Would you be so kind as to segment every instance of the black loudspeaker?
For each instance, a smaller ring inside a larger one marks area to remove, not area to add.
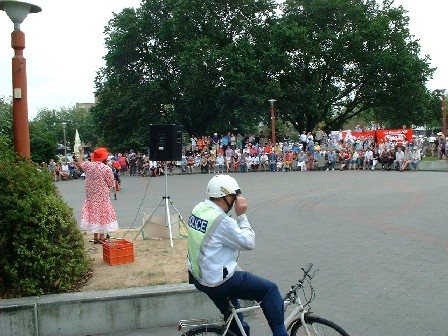
[[[150,124],[150,158],[155,161],[180,161],[182,158],[182,134],[183,126],[181,125],[168,124],[164,125],[154,125]]]

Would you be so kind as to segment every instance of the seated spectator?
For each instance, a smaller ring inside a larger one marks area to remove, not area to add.
[[[210,154],[208,158],[208,172],[211,173],[209,172],[213,172],[215,171],[215,167],[216,159],[214,155],[212,154]]]
[[[68,162],[64,162],[61,167],[61,179],[64,180],[69,180],[70,176],[69,165],[68,167]]]
[[[377,163],[381,162],[380,157],[381,157],[379,153],[377,148],[375,148],[373,152],[373,155],[372,168],[370,169],[375,170],[375,168],[377,164]]]
[[[364,159],[363,166],[363,170],[367,170],[369,169],[374,170],[373,161],[373,152],[370,147],[364,152]]]
[[[225,158],[226,172],[229,173],[232,167],[233,158],[234,154],[234,151],[228,144],[227,147],[225,151]]]
[[[190,174],[194,174],[195,160],[195,159],[192,153],[187,158],[187,172]]]
[[[209,173],[208,168],[208,161],[206,156],[203,152],[201,155],[201,160],[200,165],[201,173]]]
[[[308,171],[312,171],[314,166],[314,154],[313,156],[314,151],[312,152],[308,151],[307,153],[306,151],[306,156],[305,160],[306,164],[306,170]],[[314,149],[314,144],[313,147]]]
[[[288,150],[286,150],[284,157],[284,164],[283,169],[286,173],[287,172],[291,170],[292,170],[292,153]]]
[[[359,156],[359,152],[360,151],[356,150],[351,153],[351,157],[349,161],[349,170],[356,170]]]
[[[55,183],[57,181],[61,181],[62,177],[62,168],[60,163],[58,162],[56,163],[55,163],[53,171],[54,179]]]
[[[339,154],[340,158],[340,164],[341,162],[340,169],[341,171],[349,165],[350,159],[350,151],[348,150],[341,150]]]
[[[279,154],[277,156],[277,160],[276,171],[277,171],[281,172],[283,168],[284,164],[284,160],[283,156],[282,156],[279,151]]]
[[[150,176],[156,177],[154,176],[159,176],[158,171],[157,161],[150,161],[149,165],[150,173],[151,171]]]
[[[237,151],[235,149],[234,154],[232,158],[232,166],[233,172],[238,172],[239,170],[239,156]]]
[[[275,153],[274,152],[270,152],[269,157],[269,162],[270,172],[272,172],[276,171],[277,167],[277,157]]]
[[[224,158],[223,154],[220,153],[216,158],[215,168],[214,173],[224,173],[225,162],[225,158]]]
[[[142,169],[141,176],[146,177],[146,176],[150,176],[150,163],[149,159],[145,159],[143,163]],[[172,174],[172,167],[171,160],[168,165],[168,169],[169,169],[171,176]],[[120,166],[121,168],[121,165]]]
[[[259,171],[263,168],[266,173],[268,165],[269,161],[269,158],[267,154],[265,153],[263,153],[260,158]]]
[[[243,173],[244,173],[248,172],[248,168],[246,159],[247,153],[244,153],[240,156],[239,161],[239,171]]]
[[[197,168],[201,167],[200,166],[201,161],[201,157],[199,153],[195,155],[195,162],[194,166]]]
[[[298,155],[297,160],[298,170],[302,171],[306,171],[307,170],[306,163],[306,155],[303,150],[301,150]]]
[[[73,161],[69,164],[72,166],[72,175],[74,179],[78,179],[81,175],[81,168],[80,170],[77,161]]]
[[[411,159],[412,154],[411,153],[409,147],[406,147],[403,158],[402,165],[400,167],[400,171],[404,171],[404,170],[408,169],[409,163]]]
[[[325,168],[325,158],[323,154],[319,151],[315,149],[314,153],[313,154],[313,168],[316,170],[321,170],[324,166]]]
[[[250,162],[251,171],[256,172],[260,171],[259,170],[260,163],[260,159],[257,154],[256,156],[255,154],[251,156],[251,164]]]
[[[421,154],[419,149],[417,148],[416,147],[412,153],[412,154],[411,158],[409,162],[410,170],[415,172],[418,164],[421,160]]]
[[[333,149],[330,149],[327,156],[326,165],[326,171],[329,171],[330,169],[333,171],[334,171],[336,158],[336,154]]]
[[[402,166],[404,161],[405,154],[402,149],[399,145],[395,154],[395,158],[394,163],[395,170],[402,170]]]

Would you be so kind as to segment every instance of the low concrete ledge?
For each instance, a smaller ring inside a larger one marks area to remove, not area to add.
[[[204,294],[196,290],[194,286],[186,284],[153,286],[101,291],[61,294],[19,299],[0,300],[0,335],[4,336],[15,335],[58,336],[72,336],[89,335],[149,328],[159,326],[176,324],[180,319],[188,319],[200,317],[215,317],[221,315],[210,299]]]
[[[420,171],[448,171],[448,160],[437,160],[435,161],[420,161],[417,166],[417,170]]]

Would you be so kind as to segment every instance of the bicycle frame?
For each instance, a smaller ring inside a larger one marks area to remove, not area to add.
[[[310,281],[314,276],[309,274],[313,265],[310,263],[306,268],[302,268],[304,275],[302,279],[295,285],[291,287],[290,291],[283,297],[284,303],[284,312],[292,304],[296,306],[284,321],[284,324],[287,329],[292,327],[292,323],[297,319],[296,316],[300,315],[301,323],[305,330],[307,335],[311,336],[309,332],[308,327],[305,322],[305,316],[308,312],[302,303],[298,293],[299,289],[304,289],[303,284],[307,277]],[[229,298],[228,302],[230,313],[230,315],[224,323],[225,328],[222,335],[226,335],[230,327],[232,321],[234,318],[242,335],[243,336],[247,336],[242,325],[240,318],[238,317],[238,313],[243,313],[261,309],[259,304],[247,307],[235,308]],[[310,283],[311,293],[312,298],[314,294],[314,291]],[[179,330],[183,326],[182,322],[189,322],[187,321],[180,321]],[[311,299],[304,304],[308,307],[312,299]]]
[[[253,311],[258,309],[262,309],[260,305],[255,305],[247,307],[235,308],[229,300],[229,306],[231,311],[231,315],[229,317],[225,322],[226,327],[223,333],[223,336],[227,334],[232,320],[234,319],[238,326],[243,336],[248,336],[245,332],[240,319],[237,314],[242,313]],[[284,322],[286,329],[290,324],[296,317],[299,313],[303,325],[308,335],[310,336],[307,327],[305,323],[305,313],[307,312],[304,308],[298,295],[296,294],[292,303],[291,300],[284,300],[285,310],[291,304],[295,304],[296,306],[292,312],[287,317]]]

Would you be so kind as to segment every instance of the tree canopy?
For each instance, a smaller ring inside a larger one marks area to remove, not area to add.
[[[283,115],[298,129],[313,129],[316,123],[323,122],[332,129],[338,129],[347,121],[365,111],[371,109],[376,120],[396,126],[406,123],[422,124],[422,112],[427,110],[430,94],[425,85],[433,71],[428,64],[429,57],[419,58],[420,47],[410,34],[408,28],[408,19],[402,7],[392,7],[392,1],[385,1],[381,6],[374,0],[363,1],[359,0],[291,0],[285,2],[283,8],[284,15],[279,19],[273,30],[278,49],[279,68],[277,71],[282,94],[278,104],[283,108]]]
[[[374,0],[287,0],[279,5],[275,1],[265,0],[204,1],[194,0],[145,0],[137,10],[128,8],[114,15],[105,29],[107,53],[105,66],[98,71],[95,83],[99,102],[93,110],[94,118],[106,143],[119,142],[127,147],[146,146],[149,124],[173,123],[182,124],[187,132],[197,134],[231,130],[254,131],[261,121],[268,125],[270,115],[268,99],[276,98],[276,110],[282,119],[291,123],[298,131],[311,130],[320,122],[330,129],[337,129],[352,118],[368,111],[377,121],[394,126],[402,124],[423,124],[431,109],[431,95],[425,85],[432,74],[428,56],[421,58],[419,45],[408,29],[408,18],[403,7],[393,7],[393,1],[385,0],[381,5]]]

